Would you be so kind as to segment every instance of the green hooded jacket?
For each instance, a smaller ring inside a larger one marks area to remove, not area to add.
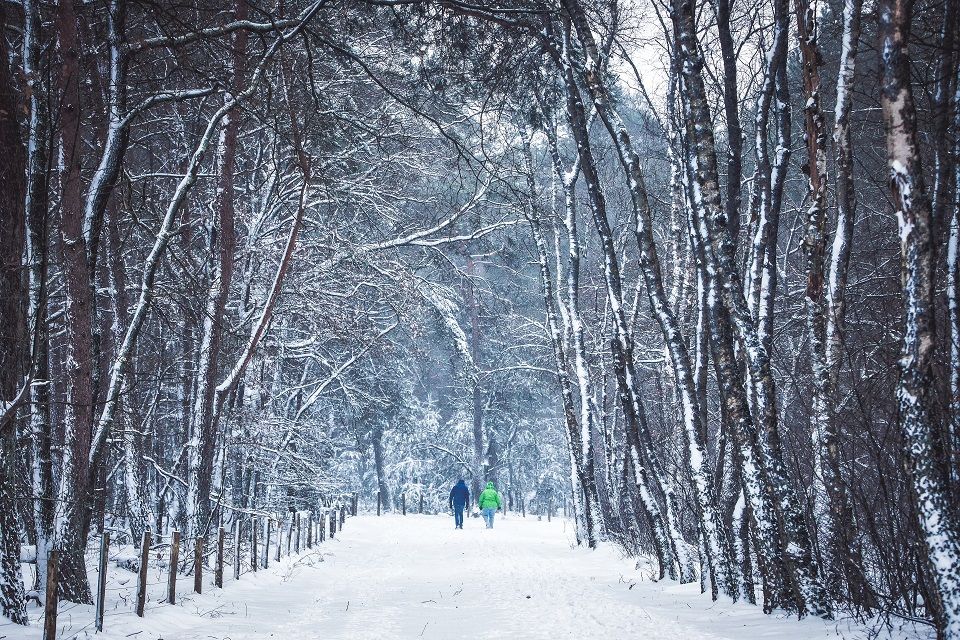
[[[493,508],[501,508],[501,499],[492,482],[488,482],[485,489],[480,494],[478,498],[478,504],[480,509]]]

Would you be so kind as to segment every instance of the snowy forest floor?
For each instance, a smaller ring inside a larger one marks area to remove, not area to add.
[[[908,629],[873,631],[848,619],[829,622],[816,619],[797,621],[784,615],[765,616],[757,606],[710,601],[696,586],[652,581],[648,568],[607,545],[594,551],[573,548],[571,524],[560,519],[549,522],[511,515],[498,518],[494,530],[486,530],[481,519],[469,518],[463,531],[454,531],[452,517],[417,515],[349,518],[338,537],[296,557],[287,558],[256,575],[244,574],[239,582],[225,575],[223,590],[206,587],[203,596],[191,593],[193,578],[184,575],[177,584],[181,595],[176,606],[163,604],[164,573],[151,567],[151,589],[144,619],[133,614],[135,575],[111,565],[104,634],[93,634],[93,608],[63,603],[60,615],[61,638],[184,640],[278,638],[285,640],[504,639],[627,638],[644,640],[773,638],[789,640],[892,638],[923,637]],[[40,639],[41,609],[32,607],[30,629],[0,622],[0,640]]]

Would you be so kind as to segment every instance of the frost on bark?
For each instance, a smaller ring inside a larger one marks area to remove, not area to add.
[[[60,597],[73,602],[92,603],[92,598],[86,572],[84,555],[86,543],[87,511],[90,497],[89,458],[92,430],[93,395],[92,290],[90,286],[86,236],[84,232],[84,210],[81,192],[81,138],[79,41],[73,0],[61,0],[57,12],[58,51],[61,62],[58,81],[60,101],[59,125],[61,164],[61,247],[65,284],[65,314],[67,330],[67,401],[64,413],[64,442],[56,519],[55,545],[60,551]]]
[[[48,168],[50,126],[47,95],[50,88],[40,78],[39,67],[42,30],[39,9],[35,0],[26,0],[24,9],[23,69],[30,96],[28,121],[26,214],[28,230],[27,243],[27,258],[29,270],[29,325],[32,329],[34,380],[50,381],[48,314],[49,221],[48,217],[50,172]],[[51,443],[50,384],[43,383],[30,385],[30,452],[33,466],[30,480],[34,499],[32,505],[32,534],[37,547],[37,571],[35,587],[44,590],[46,582],[46,561],[53,534],[53,499],[54,485]]]
[[[657,249],[654,241],[652,219],[642,168],[626,126],[619,115],[603,82],[597,49],[585,17],[578,3],[572,0],[566,4],[588,59],[584,79],[598,113],[614,143],[632,198],[634,221],[634,235],[639,249],[641,270],[648,300],[663,334],[674,373],[674,379],[681,406],[681,429],[684,439],[684,459],[690,478],[701,537],[705,543],[702,551],[709,576],[712,595],[715,599],[721,590],[734,599],[738,594],[728,542],[715,498],[712,480],[712,465],[705,441],[706,427],[700,423],[702,415],[695,387],[692,362],[680,324],[670,305],[663,281]]]
[[[16,486],[18,478],[18,407],[29,394],[24,385],[27,381],[27,348],[25,312],[27,299],[23,285],[21,258],[24,252],[26,225],[25,205],[26,187],[26,155],[16,118],[17,100],[9,65],[9,54],[4,35],[0,35],[0,151],[4,158],[0,166],[0,237],[0,613],[16,624],[27,624],[20,560],[21,545]],[[0,5],[0,30],[6,31],[8,17],[6,9]]]
[[[950,218],[947,251],[947,300],[950,343],[949,350],[949,379],[950,399],[947,438],[952,455],[948,461],[951,487],[960,487],[960,162],[955,162],[953,166],[955,191],[954,201],[950,205]],[[953,122],[954,131],[960,131],[960,65],[958,65],[955,86]],[[953,143],[954,158],[960,158],[960,136],[956,136]]]
[[[590,432],[585,432],[576,408],[570,374],[571,367],[557,312],[557,286],[550,268],[549,255],[538,208],[535,202],[535,186],[529,141],[525,136],[523,145],[527,160],[527,183],[529,203],[525,212],[536,246],[547,323],[546,327],[556,362],[556,370],[561,392],[562,407],[571,462],[575,511],[578,533],[578,542],[586,544],[590,548],[596,548],[601,530],[597,509],[599,499],[594,469],[593,452],[589,444]],[[581,404],[590,401],[581,395]]]
[[[826,123],[821,104],[821,79],[819,69],[823,62],[817,38],[819,27],[814,7],[806,0],[795,0],[798,39],[801,56],[801,70],[804,104],[804,138],[806,149],[806,158],[801,168],[807,179],[807,186],[804,234],[804,246],[807,279],[804,298],[806,313],[807,340],[813,387],[811,428],[814,462],[814,471],[811,489],[813,505],[813,520],[824,536],[819,549],[823,558],[824,548],[832,546],[835,536],[833,532],[832,510],[828,505],[827,482],[834,488],[837,483],[830,472],[832,466],[825,461],[826,455],[824,442],[831,420],[828,393],[828,374],[824,349],[826,328],[825,272],[827,185]]]
[[[858,539],[852,501],[840,453],[841,432],[838,411],[840,400],[838,393],[846,305],[845,296],[856,215],[856,195],[853,173],[853,155],[850,119],[852,108],[851,91],[856,69],[856,60],[859,44],[862,0],[844,0],[843,29],[840,68],[838,73],[833,138],[835,149],[836,216],[829,261],[826,290],[826,322],[823,349],[823,363],[825,370],[823,397],[826,408],[822,432],[821,478],[829,500],[829,508],[822,526],[827,589],[833,594],[841,578],[845,583],[854,605],[869,610],[877,605],[864,570],[861,545]]]
[[[226,306],[232,282],[236,249],[234,175],[236,170],[237,142],[239,130],[239,111],[233,110],[225,114],[220,134],[217,173],[216,217],[211,229],[211,246],[217,248],[201,333],[196,374],[196,393],[190,431],[192,438],[189,473],[191,494],[188,506],[192,513],[191,526],[196,535],[205,535],[211,524],[210,496],[218,426],[215,422],[216,386],[219,375],[220,347],[223,338]],[[231,70],[233,74],[231,93],[237,96],[243,89],[243,65],[248,32],[241,30],[235,34],[232,45]],[[247,2],[236,2],[234,13],[237,20],[245,20],[247,11]]]
[[[926,192],[917,135],[916,109],[911,88],[911,75],[908,45],[912,16],[912,2],[908,0],[885,0],[879,5],[881,66],[881,101],[885,124],[890,185],[899,228],[904,325],[901,345],[900,380],[898,389],[899,417],[920,527],[927,547],[930,566],[940,600],[938,628],[944,638],[960,637],[960,534],[955,513],[951,511],[945,470],[939,467],[943,457],[936,434],[937,422],[934,392],[934,354],[936,342],[934,296],[934,245],[931,204]]]
[[[158,532],[148,498],[148,485],[144,457],[146,453],[144,445],[145,435],[140,424],[133,423],[130,407],[125,405],[115,423],[122,434],[123,448],[123,481],[129,528],[133,540],[140,539],[147,528]],[[112,289],[113,335],[115,344],[122,345],[125,327],[129,324],[130,304],[121,237],[121,223],[116,206],[109,206],[109,219],[107,239],[108,270]],[[122,363],[127,370],[121,396],[128,398],[130,390],[129,382],[136,373],[132,359]]]
[[[586,325],[580,303],[581,245],[579,230],[576,186],[580,176],[581,161],[579,155],[572,161],[565,161],[561,153],[556,126],[552,115],[544,114],[547,125],[543,128],[555,178],[559,183],[563,204],[562,224],[566,243],[566,261],[562,255],[560,232],[554,224],[557,283],[554,297],[563,319],[567,346],[572,352],[572,367],[579,399],[579,425],[582,455],[585,461],[584,475],[587,486],[596,487],[590,491],[593,501],[585,515],[597,529],[596,538],[602,538],[612,527],[620,529],[611,501],[612,481],[606,476],[608,455],[611,448],[604,438],[602,421],[595,397],[595,389],[590,370],[586,339]],[[566,296],[562,294],[563,287],[560,282],[560,274],[565,272]],[[541,110],[545,112],[542,98],[538,98]],[[589,120],[586,124],[588,131],[590,126]]]
[[[823,616],[830,616],[830,607],[819,577],[819,568],[813,556],[809,535],[798,500],[784,466],[779,437],[775,404],[775,387],[769,355],[745,300],[742,286],[735,264],[734,250],[721,203],[716,152],[709,104],[702,74],[703,66],[694,19],[695,9],[692,0],[676,0],[672,6],[680,67],[685,90],[681,92],[684,107],[693,210],[699,217],[696,228],[701,238],[708,274],[719,281],[723,302],[729,311],[746,357],[756,419],[769,452],[767,460],[771,487],[776,493],[775,504],[781,512],[780,530],[783,539],[784,561],[788,569],[786,576],[792,581],[795,608],[802,615],[807,612]]]
[[[657,500],[665,499],[664,479],[653,451],[637,384],[633,352],[633,340],[627,324],[619,262],[607,213],[605,197],[589,141],[585,111],[572,65],[567,55],[562,55],[556,60],[562,76],[568,121],[576,146],[588,192],[591,213],[600,239],[603,256],[604,283],[612,314],[614,336],[611,342],[618,395],[626,424],[627,437],[635,455],[634,469],[643,508],[650,522],[661,568],[675,579],[678,568],[685,571],[685,564],[675,565],[678,549],[682,554],[685,543],[669,530],[664,511]],[[689,581],[690,576],[685,572],[683,576]],[[565,45],[571,44],[567,35]]]

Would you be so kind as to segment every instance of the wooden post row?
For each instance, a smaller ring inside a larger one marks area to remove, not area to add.
[[[151,542],[151,531],[148,529],[143,532],[141,545],[140,566],[139,565],[137,592],[136,615],[140,617],[144,617],[145,607],[146,587],[149,559],[149,554]]]
[[[225,545],[225,529],[221,526],[218,530],[217,549],[216,554],[215,567],[214,569],[215,573],[214,578],[216,587],[223,588],[224,547]]]
[[[96,631],[102,631],[105,605],[105,597],[109,544],[110,537],[108,532],[101,533],[101,542],[98,566],[97,598],[95,614],[95,627]]]
[[[203,569],[204,537],[196,537],[194,551],[195,549],[194,566],[194,590],[197,594],[202,593]]]
[[[44,623],[43,640],[56,640],[57,631],[58,596],[59,574],[59,552],[55,549],[50,551],[48,558],[46,592],[44,612]]]
[[[174,605],[176,601],[176,584],[178,570],[179,558],[180,532],[177,529],[172,532],[168,581],[168,589],[167,602]]]

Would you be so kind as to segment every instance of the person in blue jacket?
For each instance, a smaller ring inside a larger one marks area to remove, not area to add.
[[[456,485],[451,489],[449,499],[450,508],[454,511],[455,523],[455,528],[459,529],[463,529],[463,516],[466,505],[469,504],[469,491],[464,480],[460,479]]]

